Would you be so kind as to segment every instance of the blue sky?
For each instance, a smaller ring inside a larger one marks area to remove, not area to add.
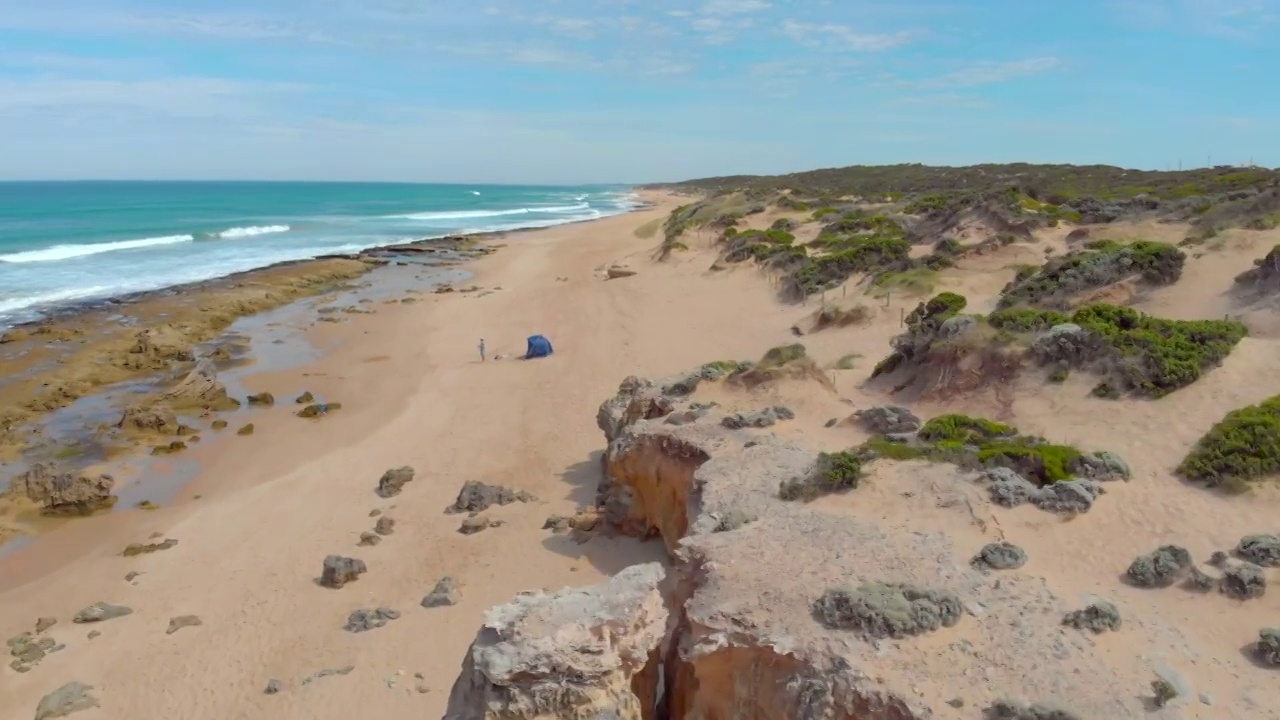
[[[177,0],[0,0],[0,179],[93,178],[168,178],[406,180],[477,182],[637,182],[736,173],[769,173],[861,163],[1094,162],[1153,168],[1248,162],[1280,167],[1280,41],[1280,0],[896,0]]]

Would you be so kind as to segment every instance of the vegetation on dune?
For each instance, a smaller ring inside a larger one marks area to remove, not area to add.
[[[1126,245],[1107,240],[1091,241],[1084,250],[1050,260],[1035,271],[1022,271],[1003,289],[999,304],[1001,309],[1022,305],[1035,305],[1066,309],[1072,296],[1081,292],[1098,289],[1136,275],[1150,285],[1167,285],[1176,282],[1180,277],[1186,257],[1182,251],[1166,243],[1138,241]]]
[[[862,461],[858,455],[847,450],[834,453],[820,453],[811,472],[806,476],[790,479],[781,483],[779,489],[779,498],[788,501],[802,500],[807,502],[825,495],[857,488],[862,478]]]
[[[883,458],[898,460],[925,459],[940,462],[948,462],[968,467],[1005,467],[1042,486],[1090,474],[1091,468],[1118,465],[1107,453],[1088,454],[1072,446],[1052,443],[1041,437],[1022,435],[1016,427],[981,418],[957,414],[948,414],[933,418],[923,425],[912,442],[904,442],[883,438],[873,438],[856,451],[862,459]]]
[[[1072,317],[1072,322],[1099,340],[1109,351],[1111,361],[1108,373],[1118,387],[1107,381],[1094,390],[1096,395],[1104,396],[1127,392],[1158,398],[1193,383],[1209,368],[1219,365],[1249,332],[1241,322],[1229,320],[1174,320],[1149,316],[1130,308],[1099,304],[1080,308]]]
[[[1024,333],[1044,331],[1058,325],[1070,322],[1070,317],[1058,311],[1024,307],[1017,307],[998,310],[987,316],[986,321],[993,327],[1002,330],[1018,333]]]
[[[756,369],[765,370],[775,368],[795,361],[806,356],[807,352],[803,344],[796,343],[790,345],[774,347],[767,351],[756,365]]]
[[[1214,487],[1239,488],[1246,481],[1280,474],[1280,395],[1230,412],[1207,433],[1199,441],[1178,467],[1178,472],[1186,478]]]

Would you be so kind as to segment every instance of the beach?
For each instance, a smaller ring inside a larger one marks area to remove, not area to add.
[[[466,266],[477,292],[404,294],[396,303],[371,303],[373,314],[345,314],[341,323],[318,323],[315,312],[300,320],[323,357],[290,370],[245,374],[246,391],[274,393],[276,407],[243,411],[256,427],[251,437],[199,429],[204,440],[180,456],[199,468],[181,490],[155,510],[131,510],[69,521],[0,560],[0,605],[6,608],[6,638],[38,616],[62,617],[58,640],[68,646],[25,674],[4,670],[3,717],[26,714],[43,695],[75,675],[113,695],[99,716],[247,717],[300,714],[328,717],[385,712],[440,713],[458,662],[484,610],[524,589],[588,584],[638,560],[661,557],[661,547],[625,539],[598,539],[584,545],[541,529],[545,518],[591,504],[601,447],[591,419],[599,402],[628,371],[674,371],[710,355],[752,353],[759,340],[730,337],[741,303],[727,302],[671,336],[671,315],[638,311],[656,302],[677,311],[702,289],[673,283],[662,298],[648,298],[637,277],[605,281],[602,268],[617,263],[644,265],[657,240],[637,238],[634,229],[669,212],[675,201],[655,196],[653,207],[615,218],[517,234],[500,250]],[[511,485],[534,493],[538,502],[502,509],[506,524],[474,538],[457,533],[459,517],[442,514],[467,479]],[[404,613],[398,632],[351,635],[340,630],[348,612],[365,603],[388,604]],[[371,569],[358,583],[338,592],[315,585],[326,554],[360,555]],[[69,618],[97,601],[126,604],[135,610],[90,640]],[[457,579],[463,603],[427,612],[417,602],[444,575]],[[412,466],[417,476],[402,495],[387,501],[373,493],[385,469]],[[343,407],[317,420],[295,418],[293,398],[306,390]],[[374,548],[355,546],[376,508],[396,520],[395,532]],[[547,360],[519,362],[528,334],[547,334],[557,351]],[[311,672],[355,664],[347,683],[319,682],[299,694],[297,684]],[[170,550],[126,558],[119,555],[129,543],[159,542],[154,535],[179,541]],[[164,631],[171,615],[198,614],[204,625],[169,637]],[[261,693],[271,677],[295,687],[275,698]],[[486,337],[492,359],[481,365],[475,346]],[[428,677],[429,693],[416,693],[414,672]],[[766,293],[757,307],[774,311]]]
[[[648,191],[648,207],[624,215],[479,241],[475,255],[434,271],[393,262],[353,280],[353,287],[297,299],[261,315],[245,354],[259,361],[228,370],[236,395],[271,392],[275,403],[188,419],[202,440],[174,456],[145,457],[153,474],[183,478],[165,495],[121,473],[117,511],[64,521],[0,558],[0,635],[15,636],[45,617],[60,648],[24,672],[0,669],[0,717],[27,718],[43,696],[74,680],[93,686],[100,705],[83,718],[442,717],[466,652],[490,609],[529,591],[594,585],[639,562],[670,563],[664,538],[637,539],[603,531],[555,533],[547,520],[595,507],[605,444],[596,412],[627,377],[669,378],[714,361],[755,361],[769,349],[802,341],[816,370],[750,390],[708,382],[693,396],[728,414],[784,405],[795,416],[768,431],[808,452],[842,450],[870,436],[841,417],[887,401],[888,391],[865,381],[921,298],[906,291],[871,296],[855,281],[801,304],[782,304],[770,273],[721,263],[714,232],[689,232],[686,249],[657,263],[663,217],[687,199]],[[1280,373],[1270,361],[1275,336],[1261,330],[1199,383],[1160,402],[1115,402],[1102,417],[1082,377],[1047,388],[1030,376],[956,402],[924,397],[911,407],[928,417],[962,408],[1064,442],[1117,451],[1134,470],[1131,482],[1113,483],[1088,516],[996,507],[947,465],[877,462],[863,488],[800,506],[825,522],[886,529],[886,545],[774,547],[756,536],[719,572],[746,584],[725,612],[769,603],[764,584],[819,593],[833,563],[861,563],[865,573],[881,572],[880,560],[924,537],[946,537],[945,575],[953,578],[983,542],[1008,539],[1026,550],[1034,564],[993,584],[1036,589],[1031,635],[1057,641],[1052,674],[1028,668],[1012,629],[1025,627],[1019,604],[996,608],[1000,635],[985,636],[976,610],[950,641],[923,637],[883,652],[888,686],[958,720],[1020,683],[1069,695],[1071,678],[1103,676],[1134,691],[1118,701],[1135,708],[1155,666],[1184,685],[1184,718],[1271,717],[1267,674],[1240,650],[1275,606],[1269,597],[1244,603],[1181,591],[1122,588],[1116,578],[1134,556],[1170,542],[1186,542],[1197,558],[1234,545],[1241,532],[1266,532],[1280,499],[1270,486],[1241,499],[1210,494],[1172,476],[1177,459],[1228,410],[1280,391]],[[1189,261],[1190,284],[1138,296],[1139,307],[1173,317],[1197,317],[1267,247],[1275,234],[1231,232],[1221,253]],[[991,254],[976,254],[938,276],[939,287],[963,292],[977,311],[988,311],[1018,266],[1068,248],[1064,226]],[[1061,629],[1060,612],[1098,597],[1112,598],[1125,616],[1125,635],[1096,638]],[[471,480],[510,488],[522,497],[488,509],[480,531],[463,533],[468,514],[446,511]],[[368,570],[339,590],[321,585],[322,565],[330,554],[360,559]],[[864,319],[847,328],[819,329],[820,310],[861,305]],[[396,617],[366,632],[344,632],[353,610],[386,608]],[[131,610],[105,622],[72,623],[77,613],[99,601]],[[548,337],[556,349],[548,359],[517,360],[534,333]],[[297,417],[302,393],[339,408],[310,419]],[[272,361],[271,348],[288,347],[298,336],[315,354]],[[809,622],[803,610],[790,605],[769,610],[778,624]],[[450,603],[422,603],[446,577],[456,589]],[[383,473],[412,467],[412,480],[388,493]],[[771,211],[748,221],[765,228],[780,215]],[[123,555],[129,544],[152,545],[151,552]],[[381,282],[394,290],[369,297]]]

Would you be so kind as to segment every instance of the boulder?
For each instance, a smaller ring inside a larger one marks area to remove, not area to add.
[[[518,502],[528,502],[536,498],[526,492],[502,486],[492,485],[477,481],[467,481],[460,490],[454,503],[446,509],[445,513],[481,512],[495,505],[503,506]]]
[[[389,622],[400,617],[399,612],[387,607],[379,607],[375,609],[358,609],[350,614],[343,629],[349,632],[356,633],[364,632],[383,627]]]
[[[376,492],[380,497],[389,498],[399,494],[406,483],[413,481],[415,474],[414,469],[408,465],[386,470],[379,480]]]
[[[379,535],[384,536],[394,533],[395,521],[392,517],[382,516],[375,522],[374,532]]]
[[[491,609],[463,661],[461,673],[451,689],[444,720],[534,720],[538,718],[595,718],[615,720],[652,720],[657,697],[663,645],[670,619],[667,604],[660,589],[665,574],[659,563],[630,566],[600,586],[523,594],[510,603]]]
[[[445,577],[438,581],[430,593],[425,596],[421,602],[421,606],[425,608],[432,608],[456,605],[460,599],[460,594],[452,577]]]
[[[852,417],[864,427],[868,432],[881,435],[911,433],[918,431],[922,425],[920,418],[907,408],[898,406],[878,406],[860,410],[854,413]]]
[[[25,494],[28,499],[43,506],[42,511],[48,515],[85,515],[114,506],[118,498],[112,494],[115,482],[111,475],[100,474],[95,477],[74,474],[69,472],[57,472],[52,465],[38,463],[12,481],[9,492]]]
[[[166,392],[163,397],[175,404],[187,407],[204,406],[216,410],[232,409],[240,406],[239,401],[229,397],[225,387],[218,378],[216,369],[212,361],[203,357],[182,381]]]
[[[273,395],[269,392],[261,392],[263,393],[252,394],[247,397],[247,403],[252,406],[269,406],[274,405],[275,399]]]
[[[617,265],[612,265],[606,270],[607,279],[615,279],[633,276],[637,274],[637,272],[625,267]]]
[[[362,560],[336,555],[329,555],[324,559],[320,584],[326,587],[337,589],[343,587],[346,583],[356,581],[359,576],[367,571],[367,566]]]
[[[126,616],[132,614],[133,610],[127,606],[115,605],[104,602],[98,602],[82,610],[74,617],[73,622],[78,623],[94,623]]]

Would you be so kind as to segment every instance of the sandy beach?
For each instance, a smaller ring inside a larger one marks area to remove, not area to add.
[[[296,367],[243,373],[244,391],[273,393],[275,406],[239,410],[225,430],[197,427],[204,440],[182,454],[195,476],[155,510],[129,510],[66,523],[0,560],[0,635],[29,631],[39,617],[57,618],[49,633],[65,646],[25,673],[0,669],[0,717],[26,720],[43,695],[74,679],[93,686],[101,706],[77,716],[87,719],[439,717],[484,612],[524,591],[596,584],[632,564],[667,559],[663,541],[552,533],[543,521],[593,505],[605,441],[595,423],[596,410],[628,374],[660,378],[715,360],[754,360],[769,348],[797,341],[792,327],[810,328],[817,305],[782,305],[768,275],[748,266],[714,270],[710,233],[662,264],[652,260],[662,237],[648,231],[684,198],[649,193],[650,207],[627,215],[513,235],[499,251],[467,264],[476,292],[433,293],[427,285],[325,323],[309,308],[290,321],[323,354]],[[1150,663],[1174,667],[1196,694],[1168,718],[1280,718],[1272,671],[1257,667],[1239,647],[1276,616],[1272,595],[1245,605],[1221,598],[1207,612],[1197,595],[1121,588],[1116,579],[1133,556],[1178,539],[1199,556],[1234,544],[1241,532],[1271,532],[1280,498],[1269,486],[1244,499],[1211,495],[1172,477],[1179,456],[1229,410],[1280,392],[1273,337],[1260,325],[1219,370],[1165,401],[1117,403],[1101,418],[1079,379],[1050,388],[1025,378],[1006,395],[972,398],[964,408],[1067,442],[1117,451],[1133,466],[1134,481],[1110,486],[1108,499],[1086,518],[1066,522],[1028,507],[995,516],[989,504],[961,510],[932,501],[956,482],[950,469],[918,463],[878,464],[866,489],[813,504],[819,512],[877,522],[905,535],[944,529],[966,548],[1005,537],[1044,562],[1036,571],[1055,595],[1076,604],[1099,593],[1115,600],[1130,623],[1125,638],[1101,637],[1094,648],[1138,694],[1150,680]],[[836,450],[866,439],[862,431],[827,422],[885,400],[885,391],[863,381],[920,297],[866,298],[853,282],[830,299],[865,302],[871,318],[857,327],[804,335],[803,341],[826,375],[824,382],[793,382],[748,393],[713,387],[698,396],[734,411],[783,402],[799,416],[777,433],[813,450]],[[1230,252],[1187,263],[1190,281],[1140,299],[1142,309],[1180,318],[1212,304],[1276,235],[1235,231],[1224,239]],[[1065,227],[1002,254],[973,257],[940,275],[940,288],[966,293],[980,312],[1014,274],[1014,266],[1066,247]],[[535,498],[489,510],[502,524],[472,535],[458,532],[464,515],[444,513],[468,480],[524,490]],[[369,571],[339,590],[318,585],[323,560],[331,553],[361,559]],[[913,688],[947,718],[974,717],[978,709],[946,705],[949,678],[912,677]],[[342,631],[352,610],[381,607],[400,613],[387,627],[357,634]],[[131,614],[92,625],[73,624],[74,615],[97,601],[128,606]],[[315,419],[298,419],[293,399],[305,391],[343,408]],[[415,477],[393,498],[375,493],[385,470],[411,466]],[[457,583],[458,603],[424,609],[419,602],[445,576]],[[557,351],[550,358],[521,362],[527,335],[549,336]],[[178,541],[159,551],[123,558],[127,544]],[[374,546],[358,544],[382,517],[395,524]],[[201,623],[167,633],[172,618],[190,615]],[[954,404],[920,402],[922,415],[954,410]],[[973,682],[977,698],[1005,691]],[[483,336],[491,358],[482,364],[475,346]],[[614,264],[636,273],[606,280]],[[252,435],[235,434],[245,421],[255,425]],[[750,221],[767,227],[771,214]]]

